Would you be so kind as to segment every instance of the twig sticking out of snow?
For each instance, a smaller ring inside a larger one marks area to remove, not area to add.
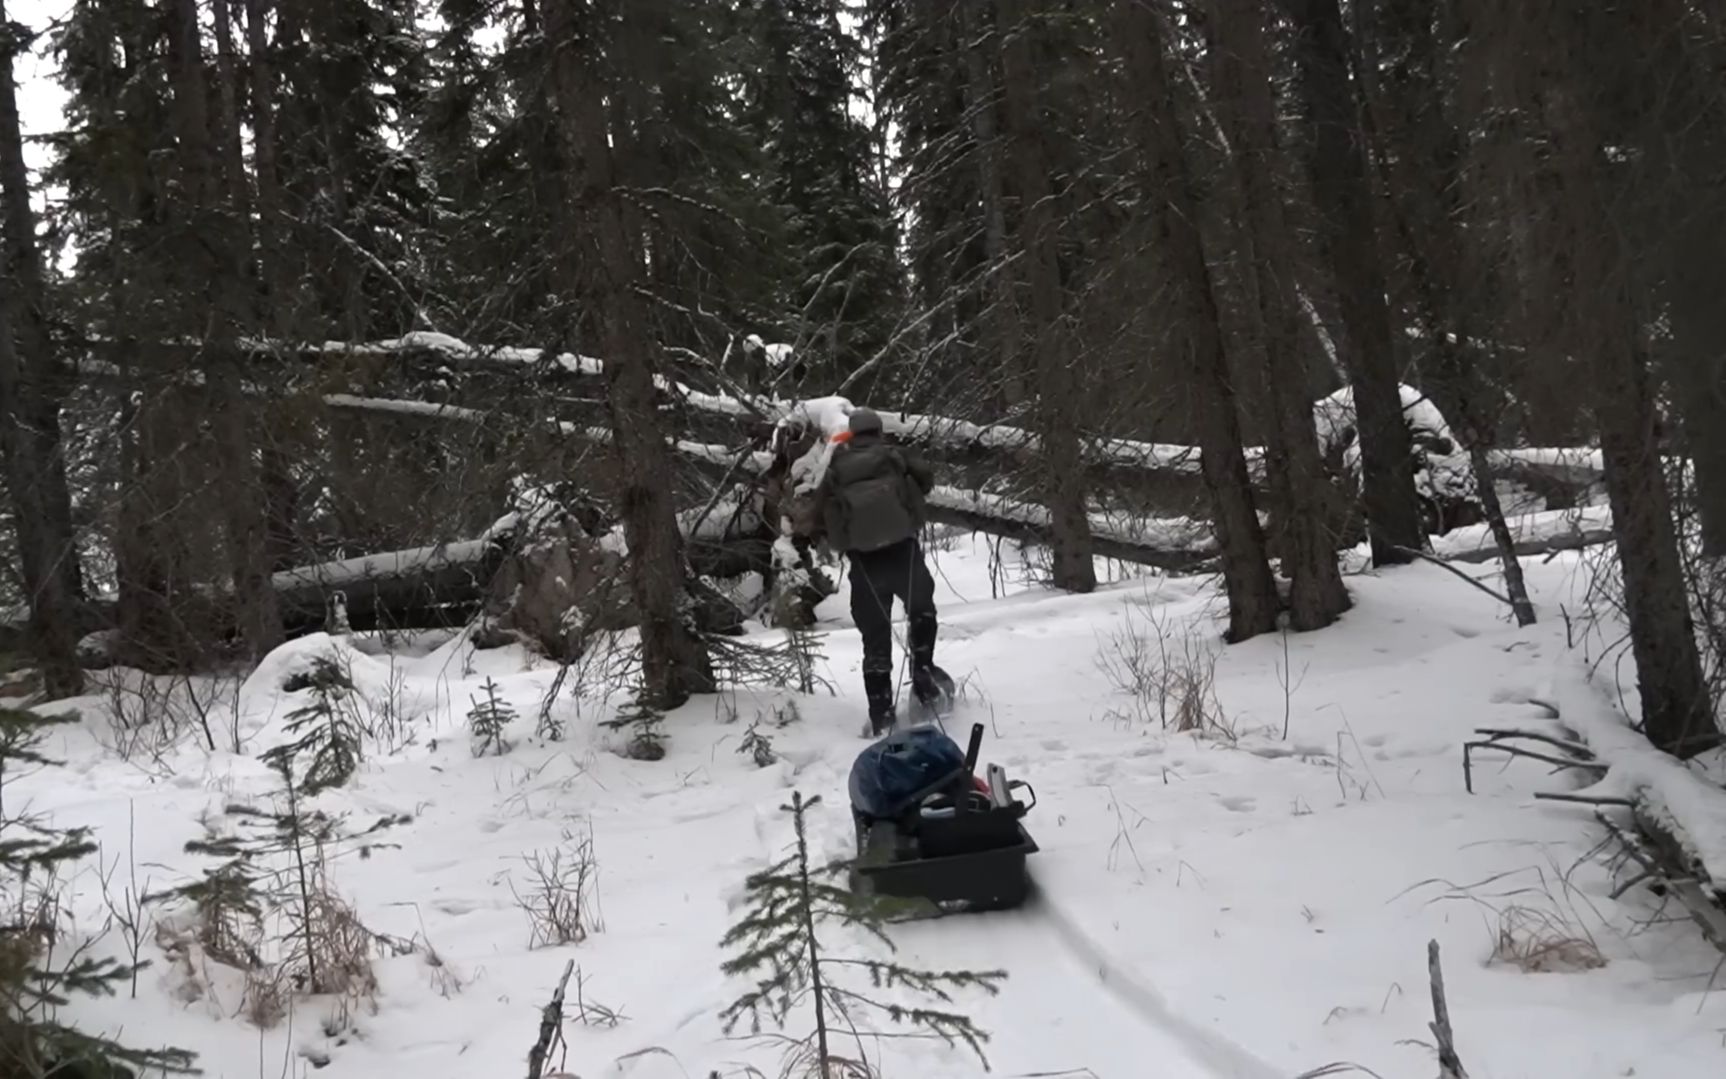
[[[1571,740],[1560,739],[1537,732],[1481,728],[1476,733],[1486,735],[1484,739],[1465,742],[1463,761],[1466,790],[1474,794],[1472,781],[1473,753],[1482,750],[1500,751],[1515,757],[1524,757],[1550,764],[1561,770],[1568,769],[1595,770],[1604,775],[1609,766],[1594,759],[1594,754],[1586,746]],[[1557,747],[1569,755],[1561,757],[1510,744],[1509,739],[1526,739]]]
[[[1429,975],[1434,1014],[1434,1019],[1429,1025],[1436,1039],[1439,1062],[1438,1079],[1467,1079],[1467,1074],[1457,1055],[1454,1044],[1454,1034],[1451,1026],[1445,994],[1438,942],[1434,939],[1429,941],[1428,948]]]
[[[542,1079],[547,1060],[555,1042],[561,1038],[564,1004],[567,985],[574,969],[574,959],[568,960],[551,1000],[543,1009],[538,1038],[530,1051],[528,1079]]]

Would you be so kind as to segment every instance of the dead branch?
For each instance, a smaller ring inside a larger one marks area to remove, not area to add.
[[[1454,1044],[1454,1034],[1451,1026],[1445,994],[1438,942],[1434,939],[1428,943],[1429,973],[1434,1016],[1430,1026],[1436,1040],[1440,1069],[1438,1079],[1467,1079],[1467,1074],[1458,1057]]]
[[[1609,769],[1606,764],[1593,760],[1591,753],[1586,757],[1578,756],[1560,757],[1535,751],[1511,744],[1504,740],[1512,738],[1530,738],[1534,740],[1563,746],[1563,743],[1544,735],[1517,731],[1504,731],[1491,734],[1487,739],[1464,742],[1464,760],[1465,786],[1469,793],[1473,793],[1472,774],[1472,756],[1475,751],[1492,750],[1504,752],[1513,757],[1523,757],[1551,764],[1561,769],[1579,768],[1598,771],[1603,774]]]
[[[547,1060],[556,1042],[560,1039],[566,990],[575,965],[573,959],[567,961],[556,989],[550,1001],[543,1009],[538,1037],[528,1056],[529,1067],[528,1079],[542,1079]]]
[[[1420,559],[1440,567],[1477,589],[1514,610],[1518,606],[1512,599],[1492,589],[1480,581],[1468,575],[1445,559],[1428,552],[1397,545],[1396,550],[1408,556]]]

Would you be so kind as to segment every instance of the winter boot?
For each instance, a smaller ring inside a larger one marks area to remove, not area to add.
[[[892,729],[897,719],[897,711],[893,697],[892,677],[890,672],[864,670],[865,691],[869,712],[868,737],[878,737]]]

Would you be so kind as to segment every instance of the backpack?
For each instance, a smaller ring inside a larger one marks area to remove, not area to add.
[[[851,446],[839,451],[829,466],[833,471],[833,491],[828,503],[828,531],[831,544],[840,550],[866,552],[881,549],[915,536],[921,525],[922,498],[898,449],[882,443],[859,447]]]

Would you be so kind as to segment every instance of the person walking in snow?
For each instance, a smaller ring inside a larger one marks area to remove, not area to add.
[[[926,519],[926,497],[933,487],[933,471],[914,452],[885,440],[880,416],[869,408],[858,408],[849,413],[849,431],[839,437],[817,491],[817,510],[831,547],[849,557],[850,607],[863,643],[863,677],[872,734],[879,735],[892,727],[896,719],[892,643],[892,604],[897,598],[906,609],[913,695],[927,708],[935,708],[952,693],[952,680],[933,662],[938,626],[933,581],[917,537]]]

